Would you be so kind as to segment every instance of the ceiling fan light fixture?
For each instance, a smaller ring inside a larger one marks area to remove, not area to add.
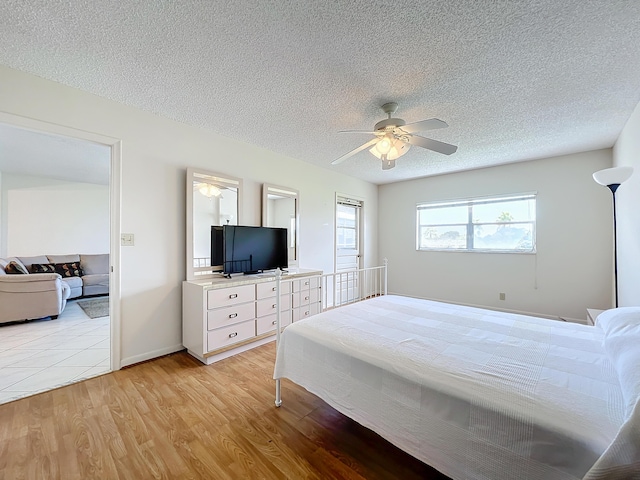
[[[205,183],[203,183],[198,189],[200,193],[208,198],[215,197],[220,197],[222,193],[220,189],[217,187],[213,185]]]
[[[380,155],[387,155],[390,151],[394,145],[395,141],[394,136],[390,133],[388,133],[381,137],[381,138],[376,144],[373,148]]]
[[[410,144],[407,143],[398,138],[394,138],[392,142],[391,147],[387,150],[386,154],[381,152],[377,147],[380,143],[380,142],[373,147],[369,150],[373,155],[382,160],[394,160],[402,156],[408,152],[410,148]]]

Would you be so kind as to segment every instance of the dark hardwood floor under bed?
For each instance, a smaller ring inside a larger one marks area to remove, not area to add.
[[[284,403],[279,409],[273,405],[275,344],[271,343],[209,366],[204,366],[183,352],[153,360],[85,381],[0,406],[0,479],[246,479],[426,479],[443,480],[447,478],[336,411],[302,388],[286,380],[282,382]]]

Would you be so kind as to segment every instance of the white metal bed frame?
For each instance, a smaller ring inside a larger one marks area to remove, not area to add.
[[[320,275],[321,297],[321,312],[363,300],[373,297],[387,294],[387,268],[388,262],[386,258],[382,266],[372,267]],[[282,331],[281,324],[280,293],[281,289],[281,284],[285,282],[291,282],[295,280],[283,277],[282,271],[278,269],[276,273],[276,299],[277,304],[276,311],[276,351],[279,344]],[[276,379],[275,406],[280,407],[282,403],[281,394],[281,379]]]

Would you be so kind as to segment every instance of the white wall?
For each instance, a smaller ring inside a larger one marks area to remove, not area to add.
[[[121,232],[135,233],[135,247],[121,247],[121,286],[122,364],[128,364],[181,349],[181,283],[185,276],[185,198],[186,170],[188,166],[214,171],[244,179],[242,224],[260,225],[261,220],[261,186],[263,182],[292,187],[300,191],[300,267],[331,271],[333,267],[333,239],[335,190],[365,198],[367,207],[365,222],[365,264],[377,264],[377,186],[218,135],[212,132],[179,123],[27,74],[0,66],[0,111],[104,135],[122,140],[121,187]]]
[[[87,253],[109,253],[109,186],[83,183],[68,182],[47,178],[5,173],[0,191],[1,197],[0,231],[3,237],[3,247],[2,256],[25,256],[49,254]]]
[[[612,151],[602,150],[384,185],[379,187],[379,256],[389,258],[389,291],[414,296],[493,308],[578,319],[586,319],[586,308],[605,308],[611,304],[611,259],[610,204],[609,194],[592,180],[592,172],[611,166]],[[513,254],[416,251],[416,203],[423,202],[537,191],[537,254]],[[506,301],[499,301],[499,292],[506,293]]]
[[[616,194],[618,233],[618,272],[619,306],[640,306],[640,145],[640,102],[626,124],[613,149],[614,161],[614,166],[632,166],[635,170],[630,179],[619,187]]]
[[[6,238],[4,233],[5,229],[4,224],[6,222],[5,218],[5,214],[3,213],[5,204],[3,200],[4,195],[2,194],[3,182],[3,175],[1,170],[0,172],[0,257],[6,256]]]

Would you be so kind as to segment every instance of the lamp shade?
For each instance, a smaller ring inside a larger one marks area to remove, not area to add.
[[[387,151],[385,159],[390,160],[394,160],[402,156],[409,151],[410,145],[399,139],[393,139],[390,147]],[[381,141],[369,150],[373,155],[380,159],[384,159],[381,150],[376,147],[384,141]]]
[[[599,184],[605,186],[620,184],[629,179],[633,172],[633,167],[627,166],[620,166],[622,167],[607,168],[593,173],[593,179]]]

